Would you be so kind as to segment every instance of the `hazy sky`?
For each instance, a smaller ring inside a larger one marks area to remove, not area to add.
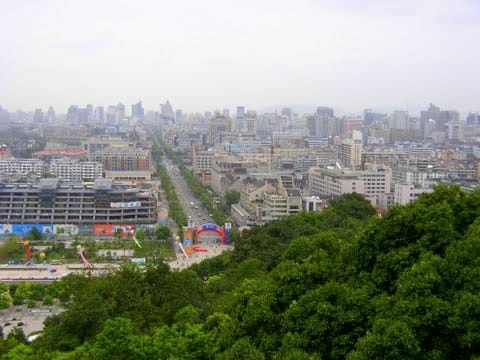
[[[0,0],[0,105],[10,110],[54,106],[58,113],[65,112],[69,104],[111,105],[120,101],[128,106],[141,99],[147,109],[159,109],[159,104],[167,99],[186,112],[230,108],[240,104],[250,109],[261,109],[265,106],[295,104],[329,105],[357,113],[366,107],[383,108],[415,109],[432,101],[443,108],[456,108],[462,111],[480,110],[480,0],[474,0],[235,0],[151,0],[75,0]]]

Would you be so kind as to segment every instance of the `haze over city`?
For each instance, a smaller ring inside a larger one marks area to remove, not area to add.
[[[416,110],[432,102],[464,112],[478,109],[480,74],[475,70],[480,59],[476,44],[480,43],[480,4],[473,0],[450,1],[438,0],[387,2],[374,0],[362,1],[182,1],[72,1],[2,0],[0,7],[0,105],[11,110],[53,106],[62,113],[71,104],[113,104],[119,101],[129,104],[141,99],[146,108],[156,108],[167,99],[188,112],[245,105],[258,110],[277,105],[311,104],[332,106],[347,112],[359,112],[365,108]]]

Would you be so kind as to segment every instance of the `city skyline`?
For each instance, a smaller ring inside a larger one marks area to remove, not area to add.
[[[159,104],[168,100],[186,113],[225,108],[233,109],[238,105],[260,110],[280,104],[298,104],[327,105],[347,113],[360,113],[364,108],[410,110],[414,113],[432,102],[446,109],[457,109],[463,113],[480,110],[476,96],[480,88],[480,75],[474,71],[480,56],[474,45],[480,40],[480,4],[470,0],[457,1],[454,6],[448,1],[403,1],[400,5],[371,0],[358,4],[354,1],[298,1],[294,6],[288,1],[234,2],[208,1],[204,2],[182,1],[175,3],[146,1],[130,2],[113,2],[17,1],[4,0],[0,6],[0,30],[5,35],[0,40],[0,105],[9,110],[42,108],[45,112],[51,105],[61,113],[72,104],[112,105],[120,101],[128,106],[141,100],[146,110],[159,110]]]

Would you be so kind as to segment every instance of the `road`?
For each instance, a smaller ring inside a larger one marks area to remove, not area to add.
[[[174,162],[164,157],[164,164],[171,179],[176,188],[178,200],[181,204],[188,219],[194,222],[196,226],[206,223],[212,223],[214,222],[207,210],[203,208],[199,201],[190,190],[185,180],[181,174],[179,169]]]

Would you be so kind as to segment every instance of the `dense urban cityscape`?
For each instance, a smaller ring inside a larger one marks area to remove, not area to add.
[[[406,360],[480,360],[480,74],[477,70],[480,59],[480,2],[476,0],[405,0],[401,1],[359,0],[166,1],[158,0],[1,0],[0,13],[0,360]]]
[[[462,118],[457,110],[444,110],[432,103],[417,115],[400,110],[386,115],[367,108],[362,115],[335,116],[334,108],[319,105],[313,113],[296,114],[288,106],[274,112],[260,113],[238,105],[232,114],[229,109],[186,115],[167,101],[156,111],[145,111],[141,102],[131,105],[131,112],[121,103],[107,107],[88,104],[84,107],[71,105],[65,114],[56,114],[55,109],[11,112],[0,108],[0,124],[6,135],[13,130],[25,132],[25,138],[4,137],[0,155],[1,197],[3,227],[7,232],[8,224],[35,223],[39,224],[78,225],[131,222],[139,225],[156,223],[160,218],[158,187],[153,186],[156,175],[155,163],[152,159],[152,132],[157,133],[162,144],[179,153],[193,175],[220,200],[231,191],[238,192],[238,200],[232,203],[229,216],[238,227],[248,227],[281,218],[302,211],[319,211],[328,204],[328,199],[352,192],[364,195],[379,212],[398,204],[407,204],[439,184],[456,184],[468,191],[478,188],[480,147],[480,113],[470,113]],[[131,203],[133,207],[115,208],[104,211],[94,202]],[[49,191],[64,193],[64,206],[47,204],[52,200]],[[70,202],[79,202],[82,212],[69,213]],[[100,189],[108,190],[105,201],[93,196]]]

